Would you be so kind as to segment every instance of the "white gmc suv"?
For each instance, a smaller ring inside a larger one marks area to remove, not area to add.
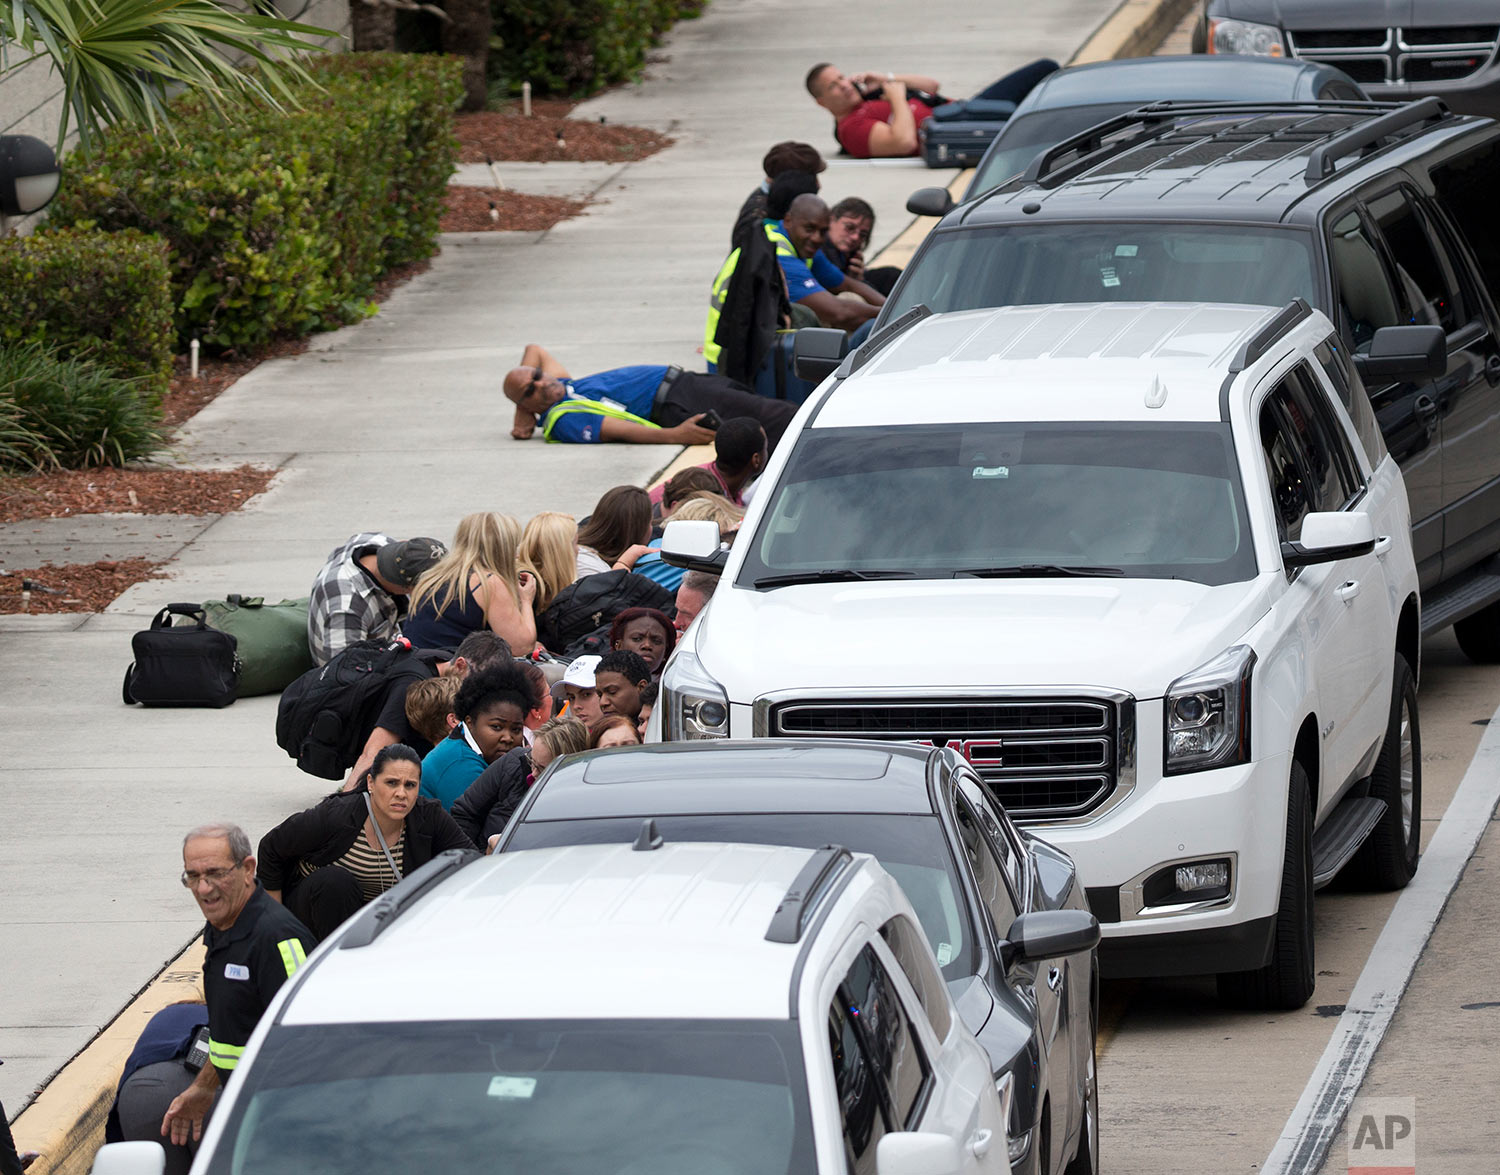
[[[1014,816],[1073,856],[1106,937],[1101,950],[1106,975],[1218,973],[1221,998],[1243,1006],[1299,1007],[1313,991],[1312,892],[1342,870],[1376,887],[1402,887],[1416,868],[1420,822],[1420,765],[1415,688],[1420,646],[1419,603],[1406,492],[1354,367],[1328,320],[1299,300],[1281,310],[1233,305],[1119,304],[1014,307],[933,315],[920,307],[875,335],[811,396],[777,450],[731,551],[721,549],[713,523],[669,523],[663,552],[678,565],[723,571],[720,585],[665,667],[658,716],[664,740],[757,736],[903,740],[957,747]],[[1384,329],[1356,364],[1371,375],[1428,371],[1441,360],[1425,327]]]

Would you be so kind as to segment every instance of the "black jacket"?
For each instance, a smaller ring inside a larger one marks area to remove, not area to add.
[[[454,803],[451,814],[454,821],[482,852],[486,850],[489,836],[501,832],[524,796],[532,770],[528,748],[517,747],[489,765]]]
[[[717,372],[750,386],[790,311],[785,283],[775,249],[764,231],[763,212],[747,203],[733,231],[732,246],[740,250],[740,256],[726,290],[715,339],[721,348]]]
[[[266,889],[286,892],[301,881],[298,865],[305,860],[315,868],[333,863],[347,852],[361,832],[368,814],[364,798],[368,788],[362,786],[355,791],[330,795],[313,807],[293,815],[265,834],[258,847],[257,878]],[[419,796],[405,820],[405,836],[402,864],[403,875],[408,875],[446,849],[472,849],[470,842],[437,800]]]

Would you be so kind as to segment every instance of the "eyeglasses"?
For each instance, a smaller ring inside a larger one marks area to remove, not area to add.
[[[244,862],[241,861],[232,866],[209,870],[201,873],[196,872],[184,871],[180,874],[180,881],[183,886],[190,889],[196,888],[199,882],[206,880],[216,887],[221,885],[237,871]]]

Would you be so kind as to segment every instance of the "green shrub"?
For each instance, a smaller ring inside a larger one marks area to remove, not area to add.
[[[701,12],[704,0],[490,0],[495,36],[490,57],[490,72],[514,93],[525,80],[539,93],[582,94],[637,76],[644,66],[646,51],[678,20]]]
[[[45,344],[65,355],[92,356],[105,368],[125,377],[140,377],[147,395],[154,398],[164,391],[170,378],[174,339],[168,249],[162,240],[133,231],[114,233],[67,231],[52,234],[0,240],[0,345],[25,341]]]
[[[37,342],[0,346],[0,462],[13,469],[77,468],[121,464],[155,451],[163,442],[158,409],[151,396],[142,392],[143,379],[122,377],[91,358],[64,357]]]
[[[326,56],[309,67],[318,87],[300,86],[297,109],[246,108],[227,126],[202,100],[187,96],[176,102],[175,140],[139,132],[113,132],[93,158],[71,160],[48,223],[148,231],[160,235],[171,247],[175,325],[181,344],[195,336],[214,346],[254,346],[281,335],[298,336],[353,321],[370,311],[369,296],[382,271],[433,253],[446,185],[456,151],[451,115],[461,96],[461,63],[451,57],[351,54]]]

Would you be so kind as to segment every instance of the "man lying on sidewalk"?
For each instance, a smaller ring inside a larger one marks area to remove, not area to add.
[[[576,379],[540,345],[530,343],[522,354],[522,366],[510,370],[503,379],[504,394],[516,405],[512,436],[524,441],[540,426],[547,441],[578,443],[618,442],[690,445],[711,443],[715,434],[701,422],[711,410],[722,419],[750,416],[762,423],[772,450],[795,414],[797,405],[757,396],[724,376],[686,372],[675,366],[648,365],[620,367]]]

